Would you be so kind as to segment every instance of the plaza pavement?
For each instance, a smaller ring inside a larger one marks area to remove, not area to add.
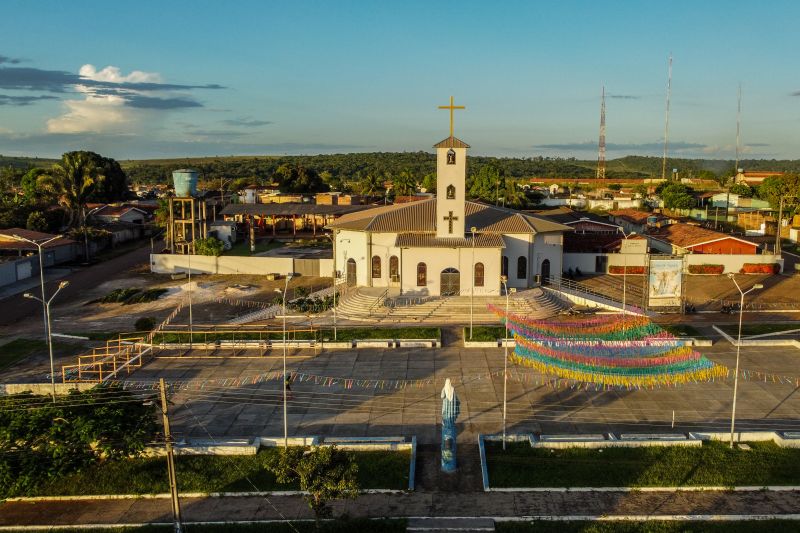
[[[478,435],[502,431],[503,350],[447,347],[436,349],[369,349],[328,351],[316,354],[309,350],[291,352],[287,362],[288,371],[316,376],[362,380],[386,380],[380,385],[355,382],[348,389],[343,381],[332,385],[320,378],[294,381],[288,404],[288,431],[290,436],[415,436],[421,444],[437,444],[441,405],[440,391],[446,378],[451,379],[461,400],[458,442],[475,443]],[[510,364],[507,385],[508,433],[681,432],[699,430],[729,431],[733,379],[685,385],[674,388],[599,391],[552,387],[541,383],[544,378],[530,369]],[[129,380],[149,382],[163,376],[166,380],[192,380],[193,386],[173,392],[172,430],[181,437],[212,438],[275,436],[283,435],[282,379],[273,379],[251,384],[252,377],[282,372],[282,351],[273,349],[263,356],[207,358],[157,358],[130,376]],[[800,397],[794,384],[740,379],[737,409],[737,429],[800,430]],[[800,375],[800,350],[787,347],[742,347],[741,368],[789,376]],[[720,341],[713,346],[699,349],[712,360],[732,368],[735,360],[735,347]],[[200,384],[213,379],[229,379],[227,385],[219,388],[213,383]],[[403,388],[394,380],[421,380]]]

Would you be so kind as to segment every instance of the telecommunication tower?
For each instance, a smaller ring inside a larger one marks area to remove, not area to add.
[[[664,145],[661,179],[664,180],[666,177],[666,165],[668,153],[669,123],[671,88],[672,62],[672,54],[670,53],[668,65],[668,79],[666,101],[665,122]]]
[[[605,136],[606,136],[605,113],[605,102],[604,85],[601,92],[600,128],[599,133],[599,146],[598,161],[596,175],[596,179],[605,179],[606,175],[606,141]]]

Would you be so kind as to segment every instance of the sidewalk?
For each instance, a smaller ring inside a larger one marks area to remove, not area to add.
[[[338,501],[333,504],[335,517],[345,513],[352,517],[537,517],[584,515],[593,516],[612,515],[787,515],[800,513],[800,491],[759,491],[746,492],[514,492],[494,493],[472,492],[423,492],[361,495],[357,500]],[[170,498],[153,499],[95,500],[46,502],[5,502],[0,508],[0,526],[41,526],[119,524],[166,523],[172,521]],[[293,520],[314,518],[301,496],[225,496],[227,497],[181,498],[182,515],[185,522]]]

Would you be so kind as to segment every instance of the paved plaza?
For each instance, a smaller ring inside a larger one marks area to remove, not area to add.
[[[417,436],[420,443],[437,443],[441,404],[440,391],[446,378],[451,378],[462,403],[459,421],[460,440],[475,442],[477,435],[502,431],[503,350],[447,347],[436,349],[369,349],[329,351],[315,354],[312,350],[290,352],[287,368],[304,376],[292,383],[288,408],[289,436]],[[527,368],[510,364],[507,385],[508,433],[681,432],[699,430],[729,431],[733,379],[648,390],[619,390],[599,391],[542,384],[547,379]],[[168,380],[192,380],[192,385],[174,393],[173,428],[179,436],[201,438],[272,436],[283,435],[282,380],[282,351],[273,349],[262,356],[240,352],[237,357],[158,357],[128,378],[132,381],[150,381],[162,377]],[[737,413],[737,429],[800,430],[800,396],[794,383],[755,379],[740,380]],[[779,347],[743,347],[741,368],[786,376],[800,375],[800,349]],[[699,349],[712,360],[732,368],[735,361],[735,347],[720,341],[715,346]],[[197,351],[188,355],[216,355]]]

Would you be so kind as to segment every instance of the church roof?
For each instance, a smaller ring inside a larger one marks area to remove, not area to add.
[[[437,238],[435,233],[430,232],[426,233],[404,233],[398,234],[395,244],[397,247],[420,248],[469,248],[473,246],[472,237],[460,238]],[[478,234],[475,238],[474,246],[477,248],[502,248],[505,246],[501,235],[497,234]]]
[[[453,136],[451,136],[434,145],[434,148],[470,148],[470,146],[461,140]]]
[[[334,229],[341,229],[378,232],[411,233],[434,233],[436,229],[436,198],[411,203],[383,206],[345,215],[327,226]],[[477,232],[502,234],[517,233],[562,232],[573,230],[570,227],[544,218],[505,208],[498,207],[478,202],[466,201],[465,206],[466,218],[465,225],[466,231],[475,226]]]

